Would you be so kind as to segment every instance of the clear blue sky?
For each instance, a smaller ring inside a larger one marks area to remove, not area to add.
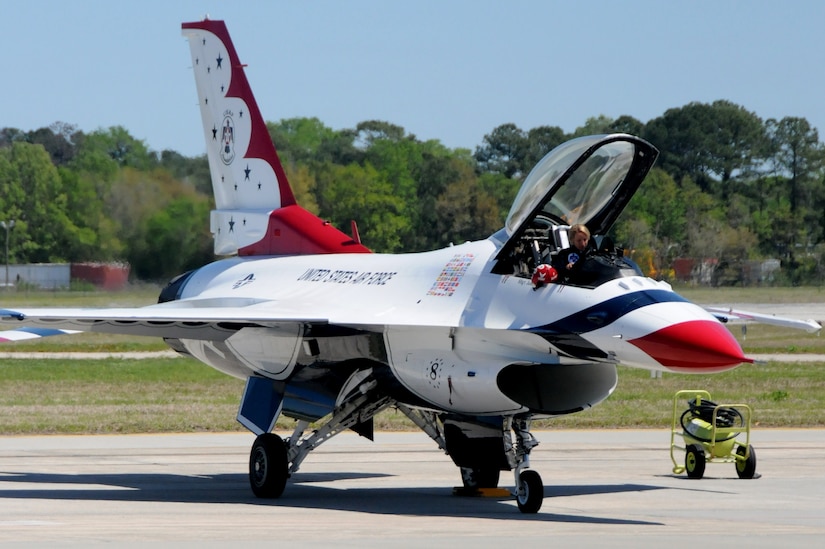
[[[825,136],[825,2],[816,0],[765,1],[677,0],[503,1],[477,0],[224,1],[162,0],[0,1],[5,73],[0,88],[0,126],[31,130],[64,120],[87,132],[119,124],[154,150],[174,149],[188,156],[204,153],[188,47],[180,32],[180,22],[209,18],[225,19],[265,119],[316,117],[333,129],[353,128],[360,121],[376,119],[398,124],[420,139],[437,139],[447,146],[474,149],[493,128],[509,121],[524,129],[553,124],[570,133],[589,117],[631,115],[644,122],[693,101],[731,100],[763,118],[804,117]]]

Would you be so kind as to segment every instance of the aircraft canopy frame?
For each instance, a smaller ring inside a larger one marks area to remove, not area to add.
[[[505,230],[510,238],[517,237],[540,215],[559,225],[585,224],[593,234],[605,234],[622,212],[658,156],[658,150],[648,142],[627,134],[613,134],[582,137],[565,143],[551,150],[529,173],[516,196],[505,223]]]

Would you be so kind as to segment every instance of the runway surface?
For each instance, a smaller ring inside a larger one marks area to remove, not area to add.
[[[452,488],[460,483],[457,467],[422,433],[377,433],[374,443],[350,433],[337,436],[309,456],[279,500],[257,500],[249,491],[246,465],[252,434],[0,437],[0,547],[65,544],[91,546],[115,543],[119,547],[160,542],[199,548],[232,544],[325,547],[532,547],[536,546],[571,547],[817,547],[825,537],[825,430],[754,430],[750,437],[757,454],[757,480],[739,480],[732,464],[708,463],[704,479],[694,481],[672,473],[669,430],[665,430],[549,431],[536,433],[542,444],[532,452],[532,467],[542,475],[545,487],[544,505],[537,515],[521,515],[511,498],[469,498],[452,496]],[[512,486],[511,474],[502,473],[502,486]]]

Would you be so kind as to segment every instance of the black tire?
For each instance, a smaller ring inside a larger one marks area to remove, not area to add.
[[[756,471],[756,455],[753,447],[749,445],[747,448],[748,458],[744,460],[737,460],[735,464],[738,477],[741,479],[753,479]],[[746,454],[746,446],[737,446],[736,455],[744,457]]]
[[[702,446],[697,444],[687,446],[685,460],[685,469],[689,478],[694,479],[701,479],[704,474],[706,464],[706,460],[704,450]]]
[[[287,447],[282,438],[272,433],[265,433],[258,436],[253,444],[250,454],[249,469],[249,478],[252,491],[258,498],[277,498],[281,496],[284,490],[288,475]]]
[[[494,488],[498,487],[500,476],[500,470],[491,468],[475,468],[461,467],[460,469],[463,486],[467,489],[472,490],[483,488]]]
[[[516,497],[518,508],[522,513],[531,514],[537,513],[542,506],[544,493],[544,487],[540,476],[536,471],[530,470],[524,470],[519,476],[519,484]]]

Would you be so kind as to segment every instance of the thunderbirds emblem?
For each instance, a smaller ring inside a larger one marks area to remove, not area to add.
[[[220,157],[225,165],[231,164],[235,156],[234,127],[231,114],[226,112],[221,131]]]
[[[237,289],[250,283],[256,281],[255,277],[253,273],[252,273],[237,281],[233,284],[232,289]]]

